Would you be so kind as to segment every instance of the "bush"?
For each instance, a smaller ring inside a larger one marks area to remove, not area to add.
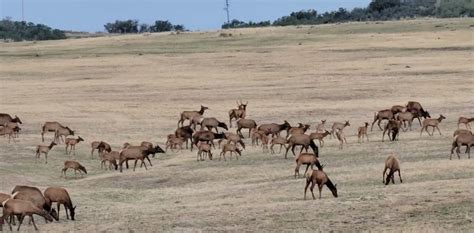
[[[66,39],[66,35],[63,31],[56,29],[52,29],[46,25],[40,24],[35,24],[31,22],[19,21],[13,21],[7,18],[0,21],[0,37],[4,40],[22,41],[23,40],[49,40]]]

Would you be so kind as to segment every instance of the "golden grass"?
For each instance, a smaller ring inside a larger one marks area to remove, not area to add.
[[[448,160],[452,132],[456,127],[458,116],[473,116],[473,19],[430,20],[426,20],[235,30],[231,38],[220,38],[218,32],[199,32],[176,35],[162,34],[118,36],[42,42],[3,43],[0,49],[0,111],[19,115],[24,122],[20,142],[8,144],[6,139],[0,141],[0,191],[8,192],[17,184],[67,187],[77,207],[77,222],[65,221],[63,214],[59,223],[44,225],[41,221],[39,229],[49,231],[294,231],[397,231],[420,232],[469,231],[473,226],[474,161],[463,154],[461,160]],[[101,171],[98,158],[91,160],[89,143],[94,140],[108,140],[116,150],[125,142],[136,144],[143,140],[163,143],[167,134],[174,132],[180,111],[198,109],[201,103],[211,108],[206,114],[227,121],[227,111],[234,106],[237,99],[249,101],[248,116],[260,123],[289,121],[293,124],[299,122],[315,124],[325,118],[329,122],[350,120],[351,126],[345,130],[349,144],[341,151],[335,139],[327,139],[325,148],[321,148],[321,158],[331,179],[338,184],[340,197],[335,200],[325,188],[322,200],[303,200],[304,179],[293,179],[294,161],[279,155],[263,154],[260,148],[247,148],[240,160],[195,162],[195,152],[159,155],[149,170],[126,171],[122,173]],[[411,100],[420,101],[434,118],[443,113],[447,119],[441,123],[442,136],[419,136],[419,126],[415,123],[413,132],[402,133],[398,142],[381,142],[381,132],[375,128],[369,135],[371,143],[358,144],[355,134],[358,126],[373,119],[374,112]],[[76,130],[87,142],[78,144],[75,158],[88,168],[89,174],[83,179],[59,179],[63,161],[72,157],[65,155],[62,144],[50,152],[48,164],[34,159],[34,147],[41,142],[40,127],[43,121],[60,121]],[[389,153],[396,153],[401,162],[404,183],[386,186],[380,181],[384,160]]]

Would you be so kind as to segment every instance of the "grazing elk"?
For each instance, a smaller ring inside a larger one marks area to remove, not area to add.
[[[207,155],[211,161],[212,159],[211,145],[208,143],[198,143],[198,150],[197,157],[197,161],[204,161],[206,156]]]
[[[14,119],[13,117],[12,117],[8,114],[4,113],[0,113],[0,125],[4,125],[6,123],[12,122],[22,124],[22,122],[19,117],[15,115]]]
[[[299,126],[297,127],[293,127],[289,128],[287,132],[287,136],[291,135],[304,134],[310,127],[310,125],[306,124],[299,123]]]
[[[185,141],[184,140],[182,137],[176,137],[174,134],[173,136],[175,137],[169,137],[166,143],[166,146],[165,151],[167,151],[169,147],[170,148],[172,152],[176,153],[181,151],[183,149],[183,145]],[[177,151],[174,150],[177,149]]]
[[[214,139],[220,139],[225,138],[225,137],[224,133],[216,133],[209,131],[204,130],[196,132],[193,136],[193,142],[191,145],[191,152],[193,149],[193,145],[197,147],[197,143],[201,141],[204,142],[208,142],[213,145],[214,149],[215,147],[215,146],[213,142]]]
[[[241,156],[241,151],[236,145],[232,144],[225,144],[222,149],[222,152],[220,153],[219,162],[221,159],[221,157],[224,157],[224,161],[226,161],[225,154],[228,152],[230,152],[230,160],[232,160],[232,153],[235,153]],[[238,161],[238,157],[236,154],[236,158]]]
[[[223,122],[218,121],[216,118],[212,117],[208,118],[204,118],[201,122],[201,129],[202,131],[205,127],[206,128],[210,131],[212,131],[212,129],[215,129],[217,134],[218,132],[219,134],[217,126],[218,127],[220,127],[226,130],[228,130],[228,129],[227,125]]]
[[[91,144],[91,149],[92,147],[91,154],[91,159],[93,156],[93,152],[96,150],[98,150],[99,157],[101,157],[102,156],[104,152],[111,152],[111,146],[107,143],[103,141],[93,141]]]
[[[192,136],[194,132],[192,128],[189,126],[183,126],[185,127],[181,127],[175,130],[175,135],[176,137],[181,138],[186,142],[186,149],[188,149],[188,141],[189,139],[192,145],[192,140],[193,139]]]
[[[471,124],[469,123],[474,121],[474,117],[472,118],[468,118],[461,116],[460,118],[459,116],[458,123],[458,129],[460,126],[460,124],[465,124],[465,125],[467,129],[471,129],[470,125]]]
[[[145,160],[146,158],[149,162],[151,167],[152,165],[150,159],[147,157],[151,154],[156,153],[164,153],[164,152],[158,145],[154,148],[146,148],[138,146],[129,146],[120,152],[120,171],[121,173],[123,169],[123,163],[128,161],[129,160],[135,160],[133,171],[135,171],[135,170],[138,160],[141,160],[141,164],[140,166],[144,165],[146,170],[147,170],[147,166],[146,165]],[[128,164],[127,167],[128,169]]]
[[[45,163],[47,164],[47,157],[50,150],[57,144],[53,141],[54,142],[51,142],[49,146],[43,145],[37,145],[36,149],[36,153],[35,155],[38,160],[39,158],[41,153],[45,154]]]
[[[191,121],[194,117],[198,116],[202,116],[206,110],[210,109],[209,108],[202,105],[199,111],[183,111],[180,115],[180,119],[178,122],[178,128],[181,122],[181,126],[183,126],[185,120],[187,120]]]
[[[369,142],[368,133],[368,129],[369,123],[367,122],[365,122],[365,125],[358,128],[358,143],[363,142],[364,135],[366,138],[367,142]]]
[[[64,166],[62,170],[62,177],[64,174],[64,178],[68,178],[66,176],[66,171],[69,169],[73,169],[75,174],[75,177],[77,177],[77,172],[78,170],[81,175],[81,177],[83,177],[83,173],[86,174],[87,174],[87,172],[86,168],[79,163],[80,162],[70,160],[66,160],[64,163]]]
[[[324,130],[326,131],[322,133],[318,132],[312,133],[310,135],[311,140],[316,140],[316,139],[318,140],[321,147],[325,146],[324,145],[324,141],[323,139],[327,136],[331,134],[331,132],[330,132],[326,130]]]
[[[470,147],[474,146],[474,135],[466,133],[464,134],[459,134],[455,139],[452,144],[452,147],[450,157],[450,161],[456,147],[456,152],[459,159],[460,159],[460,149],[462,145],[467,146],[466,151],[467,154],[468,152],[468,157],[470,160]]]
[[[332,182],[324,171],[316,170],[311,169],[310,171],[306,173],[306,184],[304,194],[304,200],[306,200],[306,194],[308,186],[311,184],[310,190],[312,194],[313,200],[315,199],[314,193],[313,191],[316,184],[318,185],[319,193],[319,199],[321,199],[321,194],[323,186],[325,185],[329,188],[332,193],[334,197],[338,198],[337,189],[337,184],[333,184]]]
[[[13,199],[23,200],[26,201],[30,201],[35,206],[40,209],[45,210],[49,214],[58,222],[59,218],[58,214],[55,209],[51,207],[51,205],[38,188],[30,186],[16,185],[18,186],[15,186],[11,193],[16,194]],[[45,222],[51,221],[53,220],[50,220],[45,218]]]
[[[298,145],[302,146],[300,153],[305,149],[307,153],[308,147],[312,147],[311,148],[316,156],[319,157],[319,150],[317,146],[314,142],[315,141],[311,140],[310,136],[305,134],[300,134],[302,135],[295,135],[291,136],[288,140],[288,145],[286,149],[285,158],[286,159],[287,159],[287,155],[290,148],[294,156],[295,156],[294,148]]]
[[[77,139],[73,138],[66,138],[65,142],[66,148],[66,154],[68,154],[68,147],[70,147],[69,155],[74,149],[74,156],[75,154],[75,148],[76,144],[77,144],[82,141],[84,141],[84,139],[79,136],[78,137]]]
[[[403,123],[404,128],[404,132],[406,131],[409,126],[410,131],[412,128],[413,119],[415,118],[413,113],[408,111],[406,112],[402,112],[398,113],[395,117],[395,119]],[[408,127],[407,125],[408,122]]]
[[[295,178],[299,177],[299,170],[301,165],[307,165],[305,172],[305,175],[311,165],[311,169],[313,169],[314,165],[316,165],[318,169],[322,171],[323,170],[323,166],[320,163],[318,159],[315,154],[309,153],[302,153],[298,155],[295,160],[296,164],[295,173]]]
[[[241,135],[243,137],[241,130],[244,129],[249,129],[249,138],[251,135],[250,136],[252,129],[256,129],[257,125],[255,121],[250,119],[239,119],[237,122],[237,134]]]
[[[47,132],[55,132],[54,140],[57,141],[60,136],[59,134],[67,134],[66,136],[72,135],[73,137],[75,132],[67,127],[63,126],[58,122],[44,122],[46,123],[42,126],[42,130],[41,134],[42,138],[42,142],[44,142],[44,134]],[[56,132],[59,130],[60,130],[60,132]]]
[[[344,141],[345,142],[347,146],[347,142],[344,132],[341,130],[336,130],[336,137],[340,143],[340,149],[344,149],[343,148]]]
[[[321,120],[321,124],[320,122],[316,127],[316,133],[322,132],[326,131],[325,126],[326,120]]]
[[[65,210],[67,219],[69,219],[70,214],[71,220],[75,220],[75,212],[76,206],[73,206],[70,196],[66,189],[58,187],[49,187],[44,191],[44,195],[46,199],[50,204],[51,206],[55,201],[57,204],[57,213],[59,217],[60,209],[60,205],[64,205]],[[68,214],[68,209],[69,210],[69,216]]]
[[[394,180],[394,173],[397,171],[400,179],[401,184],[403,182],[401,177],[400,170],[400,165],[399,160],[393,155],[389,155],[385,161],[385,167],[383,171],[383,183],[385,183],[385,185],[388,185],[390,181],[391,180],[393,184],[395,183]],[[387,169],[389,172],[386,177],[385,177]]]
[[[469,130],[463,129],[458,129],[454,131],[453,136],[454,137],[458,136],[456,135],[465,134],[472,134],[470,135],[474,134]]]
[[[389,120],[389,121],[385,126],[383,130],[382,141],[383,143],[384,141],[384,137],[387,132],[387,134],[388,136],[390,141],[395,141],[397,138],[398,137],[401,126],[401,122],[396,120]],[[392,137],[390,139],[390,133],[392,133]]]
[[[332,127],[331,128],[331,133],[333,137],[334,135],[336,131],[336,130],[343,131],[344,128],[348,126],[350,126],[350,125],[349,121],[345,121],[345,123],[337,122],[333,123]]]
[[[279,153],[281,153],[282,148],[284,145],[286,150],[286,147],[287,139],[280,136],[272,138],[271,142],[269,143],[271,144],[270,149],[272,154],[275,154],[274,148],[273,150],[274,145],[280,145],[280,148]]]
[[[389,109],[384,109],[386,110],[381,110],[377,112],[374,113],[374,120],[371,127],[371,131],[373,130],[373,126],[377,121],[377,124],[381,131],[382,130],[383,130],[380,124],[382,120],[389,120],[394,119],[394,115],[392,111]]]
[[[118,168],[117,160],[118,162],[120,159],[120,152],[116,151],[112,151],[110,152],[102,153],[101,168],[105,167],[107,171],[106,162],[110,162],[109,163],[108,169],[111,170],[112,165],[116,171]]]
[[[274,123],[268,124],[263,124],[259,126],[258,126],[257,130],[262,130],[267,132],[267,135],[271,134],[273,136],[271,137],[280,136],[281,131],[287,130],[292,126],[285,120],[283,124],[278,124]]]
[[[8,135],[8,141],[10,144],[11,138],[15,144],[16,143],[15,138],[15,134],[19,129],[18,125],[16,128],[12,128],[5,126],[0,126],[0,136],[3,135]]]
[[[424,117],[424,119],[431,118],[431,117],[428,111],[425,111],[419,102],[411,101],[409,101],[406,106],[406,110],[407,112],[411,112],[414,116],[415,119],[416,117],[419,121],[420,126],[422,126],[421,122],[420,117]]]
[[[424,130],[429,134],[427,135],[433,136],[435,129],[435,127],[438,131],[440,135],[442,135],[438,126],[444,118],[445,119],[447,118],[442,115],[441,115],[436,119],[425,119],[422,124],[422,128],[420,132],[420,138]],[[428,127],[432,127],[433,129],[432,133],[430,134],[428,130]]]
[[[234,133],[227,132],[225,133],[224,134],[224,138],[219,140],[218,142],[219,146],[219,149],[221,143],[224,139],[227,140],[227,144],[231,143],[231,142],[237,145],[238,144],[240,144],[244,150],[245,148],[245,142],[244,144],[242,137]]]
[[[398,113],[404,112],[406,109],[406,107],[399,105],[395,105],[393,106],[392,106],[390,110],[392,111],[393,115],[397,114]]]
[[[7,199],[2,203],[3,209],[3,214],[2,219],[8,219],[9,217],[18,216],[19,220],[19,224],[17,230],[20,231],[21,224],[22,224],[25,217],[29,216],[34,227],[37,232],[38,230],[34,220],[33,215],[34,214],[44,217],[48,221],[53,221],[52,216],[46,211],[35,206],[32,202],[23,200],[15,199]],[[12,228],[10,221],[7,222],[9,226],[11,232]]]
[[[231,109],[229,112],[229,125],[231,129],[232,127],[232,120],[234,119],[237,121],[246,117],[246,108],[248,104],[248,102],[247,101],[244,105],[241,100],[240,103],[238,101],[237,104],[238,108],[236,109]]]

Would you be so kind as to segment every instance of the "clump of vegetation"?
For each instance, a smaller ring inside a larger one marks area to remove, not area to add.
[[[145,23],[139,24],[139,20],[125,20],[123,21],[117,20],[114,22],[105,24],[104,26],[106,31],[109,33],[118,33],[122,34],[129,33],[136,33],[155,32],[178,31],[184,31],[185,27],[182,25],[174,25],[170,22],[166,20],[167,21],[160,20],[156,20],[153,25],[149,25]]]
[[[35,24],[31,22],[19,21],[14,21],[9,18],[7,18],[0,21],[0,37],[4,40],[22,41],[25,40],[50,40],[65,39],[66,36],[63,30],[53,29],[45,25],[41,24]]]

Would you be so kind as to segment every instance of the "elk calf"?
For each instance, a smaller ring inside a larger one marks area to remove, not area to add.
[[[197,154],[197,161],[204,161],[206,156],[207,155],[211,161],[212,159],[211,145],[208,143],[199,143],[198,146],[198,150],[199,150]]]
[[[84,141],[84,139],[79,136],[78,137],[77,139],[73,138],[66,138],[65,142],[66,148],[66,154],[69,154],[70,154],[74,149],[74,156],[75,154],[75,148],[76,144],[77,144],[82,141]],[[69,153],[68,152],[68,147],[70,147],[70,149]]]
[[[232,153],[235,153],[241,156],[241,152],[240,149],[238,149],[236,145],[232,144],[225,144],[222,149],[222,152],[220,153],[219,162],[221,159],[221,157],[224,157],[224,161],[226,161],[225,154],[228,152],[230,152],[230,158],[232,161]],[[238,161],[238,157],[236,154],[236,158]]]
[[[285,146],[285,149],[286,147],[286,142],[287,142],[286,138],[284,138],[280,136],[273,138],[272,139],[270,143],[271,144],[270,149],[272,154],[275,154],[274,148],[273,150],[274,145],[280,145],[279,153],[281,153],[282,147]]]
[[[427,135],[433,136],[435,129],[435,127],[438,131],[440,135],[442,135],[438,126],[444,118],[445,119],[447,118],[442,115],[441,115],[436,119],[425,119],[422,124],[422,128],[420,132],[420,137],[421,137],[424,130],[429,134]],[[430,134],[428,130],[428,127],[432,127],[433,129],[432,133]]]
[[[327,136],[331,134],[331,132],[330,132],[326,130],[326,131],[322,133],[318,132],[312,133],[310,135],[311,140],[315,140],[316,139],[318,140],[321,147],[325,146],[324,145],[324,141],[323,139]]]
[[[6,126],[0,126],[0,136],[4,135],[8,135],[8,141],[10,144],[11,138],[15,144],[16,143],[15,138],[15,136],[14,136],[17,129],[19,129],[19,127],[15,128],[11,128]]]
[[[117,160],[118,162],[120,158],[120,152],[116,151],[110,151],[112,152],[104,153],[102,156],[101,164],[101,168],[105,167],[107,170],[106,163],[107,161],[109,164],[108,169],[111,170],[111,167],[114,166],[114,169],[117,170],[118,168]]]
[[[320,122],[316,127],[316,133],[322,132],[326,131],[325,126],[326,120],[321,120],[321,124]]]
[[[388,185],[390,181],[391,180],[393,184],[395,183],[394,180],[394,173],[398,171],[399,179],[400,177],[400,181],[402,184],[402,180],[400,172],[400,165],[399,160],[393,155],[389,155],[385,161],[385,167],[383,171],[383,183],[385,183],[385,185]],[[387,169],[389,172],[386,177],[385,177]]]
[[[466,128],[470,130],[471,129],[470,125],[471,124],[469,123],[474,121],[474,116],[473,118],[469,118],[461,116],[460,118],[459,116],[458,123],[458,129],[460,126],[460,124],[465,124]]]
[[[50,150],[57,144],[53,141],[54,142],[51,142],[49,146],[42,145],[38,145],[36,148],[36,158],[39,159],[41,153],[45,154],[45,162],[47,165],[47,157]]]
[[[83,177],[83,173],[86,174],[87,174],[87,172],[86,168],[79,163],[80,162],[69,160],[68,160],[64,162],[64,166],[62,170],[62,177],[64,174],[64,178],[68,178],[66,176],[66,171],[69,169],[73,169],[75,174],[75,177],[77,177],[77,172],[78,170],[81,175],[81,177]]]
[[[367,133],[369,124],[368,122],[365,122],[365,126],[362,126],[358,128],[358,142],[361,143],[359,142],[363,141],[364,136],[366,137],[367,141],[368,142],[369,142],[368,135],[368,131]]]

